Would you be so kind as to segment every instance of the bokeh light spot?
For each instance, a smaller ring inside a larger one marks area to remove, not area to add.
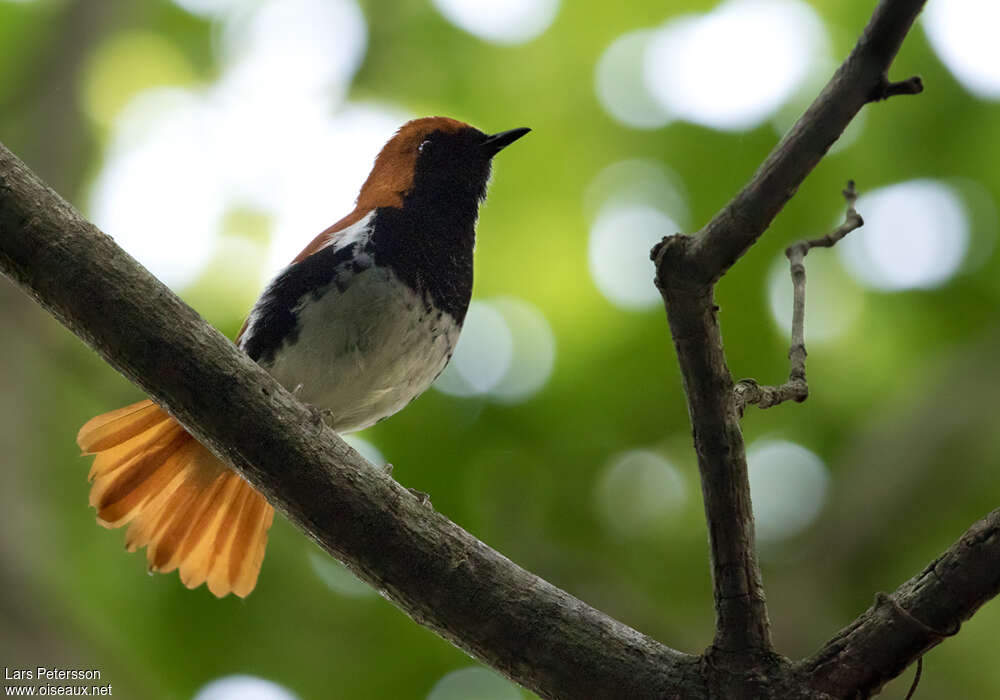
[[[378,595],[377,591],[362,581],[344,565],[324,552],[310,551],[308,557],[310,565],[317,576],[330,590],[340,595],[351,598],[361,598],[374,597]]]
[[[523,43],[540,35],[551,25],[557,13],[559,5],[558,0],[434,0],[434,5],[443,16],[456,26],[484,40],[502,44],[512,44]]]
[[[528,399],[542,388],[551,376],[555,359],[555,337],[547,320],[539,309],[526,301],[513,297],[503,297],[487,301],[475,300],[470,305],[459,341],[449,365],[433,385],[444,394],[464,397],[484,395],[503,403],[516,403]]]
[[[490,304],[480,301],[472,301],[469,307],[460,337],[449,365],[433,385],[444,393],[457,396],[473,396],[487,393],[496,387],[507,372],[513,355],[514,341],[509,327],[502,314]]]
[[[612,163],[600,171],[587,186],[584,196],[584,209],[588,219],[593,219],[601,209],[608,206],[647,205],[668,213],[669,218],[683,228],[687,227],[689,217],[685,188],[679,176],[664,164],[656,160],[636,158]]]
[[[826,34],[822,22],[809,6],[797,0],[729,0],[704,16],[687,16],[671,20],[650,40],[644,67],[644,79],[650,92],[666,112],[689,121],[722,130],[744,130],[758,125],[786,101],[818,65],[817,59],[828,51]]]
[[[877,289],[891,291],[915,288],[933,288],[946,282],[958,271],[966,254],[970,238],[969,223],[962,200],[948,184],[932,180],[913,180],[881,188],[861,196],[855,204],[866,225],[837,245],[837,250],[848,271],[861,283]]]
[[[91,190],[89,210],[96,224],[157,277],[174,288],[189,284],[210,260],[225,213],[225,201],[215,163],[211,160],[210,115],[192,93],[171,89],[159,89],[145,92],[125,110],[120,137],[107,156],[103,167]]]
[[[777,440],[762,440],[754,443],[747,450],[749,477],[757,537],[762,543],[777,542],[795,535],[811,524],[819,514],[825,501],[829,477],[824,463],[812,452],[794,443]]]
[[[427,696],[427,700],[522,700],[523,697],[518,689],[511,683],[492,671],[479,667],[468,667],[447,674],[437,682]]]
[[[838,258],[829,251],[819,249],[811,252],[805,260],[806,285],[805,337],[807,345],[836,339],[848,330],[860,314],[863,304],[863,292],[843,269]],[[777,257],[770,269],[767,282],[770,311],[774,320],[786,334],[791,332],[793,297],[792,279],[787,258],[782,254]],[[864,235],[862,229],[849,235]]]
[[[235,172],[245,174],[240,181],[241,196],[268,202],[275,215],[274,233],[266,267],[269,276],[278,272],[318,234],[354,208],[354,201],[381,147],[411,115],[397,108],[373,104],[347,104],[331,120],[320,103],[310,103],[299,111],[286,104],[282,111],[262,118],[262,122],[256,122],[262,115],[233,124],[232,132],[222,145],[229,163],[243,163],[246,167],[234,167]],[[276,165],[263,168],[256,159],[261,155],[245,147],[255,130],[266,129],[273,137],[272,150],[265,161]],[[295,126],[286,129],[279,127],[281,121]]]
[[[228,17],[223,30],[222,53],[225,83],[250,95],[265,93],[267,100],[280,101],[286,95],[343,96],[361,61],[367,44],[367,25],[359,7],[353,0],[264,0]]]
[[[184,85],[193,81],[195,77],[193,68],[183,53],[161,35],[145,32],[123,32],[103,43],[96,49],[89,62],[84,76],[82,93],[84,109],[89,116],[102,126],[110,126],[114,119],[131,98],[143,90],[155,86]]]
[[[233,675],[217,679],[207,684],[197,691],[193,700],[298,700],[298,696],[285,688],[273,682],[247,675]]]
[[[966,89],[979,97],[996,100],[1000,98],[1000,44],[995,36],[1000,25],[1000,3],[995,0],[935,0],[928,4],[922,16],[923,26],[932,46],[942,61]]]
[[[506,372],[490,393],[491,397],[506,403],[514,403],[523,401],[537,393],[546,383],[551,376],[555,362],[556,348],[555,337],[546,318],[538,308],[523,300],[512,297],[504,297],[491,301],[492,305],[504,318],[512,338],[512,356]]]
[[[403,111],[371,104],[338,106],[365,51],[367,30],[363,16],[354,0],[268,0],[236,7],[224,2],[200,2],[202,10],[221,13],[223,68],[219,81],[198,91],[160,88],[145,90],[132,99],[115,121],[109,150],[90,193],[91,217],[155,274],[174,288],[186,287],[204,271],[215,250],[226,213],[239,208],[259,212],[271,222],[262,276],[270,277],[285,266],[312,238],[349,211],[380,147],[408,117]],[[264,280],[247,273],[245,283],[256,290]]]
[[[176,5],[193,14],[208,17],[219,16],[241,5],[246,0],[172,0]]]
[[[670,114],[649,92],[643,77],[643,72],[648,44],[654,33],[651,29],[628,32],[617,39],[604,51],[597,64],[595,72],[595,89],[602,107],[613,117],[627,126],[642,129],[656,129],[668,124],[672,119]]]
[[[674,465],[658,454],[649,450],[633,450],[613,457],[605,468],[596,485],[594,500],[596,511],[605,526],[618,535],[629,536],[641,534],[654,534],[682,511],[687,499],[687,490],[684,477]]]
[[[347,444],[375,466],[380,467],[384,467],[387,462],[382,452],[372,443],[354,434],[344,434],[340,436]]]
[[[641,204],[610,204],[600,211],[591,226],[588,253],[590,271],[596,285],[607,299],[620,308],[632,310],[647,309],[659,303],[660,295],[653,282],[654,268],[649,256],[651,248],[664,237],[679,232],[679,226],[666,214],[652,206]]]

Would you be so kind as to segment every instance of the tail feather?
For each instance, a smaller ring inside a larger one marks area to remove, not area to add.
[[[116,528],[131,522],[147,504],[151,505],[161,497],[179,476],[178,467],[190,451],[189,444],[194,441],[179,425],[173,424],[172,429],[163,435],[151,435],[148,444],[106,474],[98,474],[94,479],[89,502],[97,509],[98,522],[108,528]],[[141,440],[146,436],[140,435],[132,440]]]
[[[84,448],[84,454],[97,454],[87,477],[92,481],[99,475],[107,477],[130,460],[145,450],[150,442],[174,431],[175,424],[166,417],[135,433],[124,436],[123,441],[112,446],[104,447],[98,453]],[[92,445],[91,443],[83,443],[82,438],[78,435],[78,443]],[[106,444],[106,439],[101,441]]]
[[[220,535],[220,525],[228,510],[233,507],[239,493],[239,481],[235,474],[227,474],[221,482],[217,500],[226,503],[224,508],[207,508],[200,516],[194,527],[194,532],[183,544],[181,554],[183,561],[180,573],[182,582],[189,588],[194,588],[208,581],[215,559],[215,544]],[[214,589],[210,586],[210,590],[215,593]]]
[[[265,501],[256,499],[246,505],[239,525],[234,536],[234,541],[230,552],[229,569],[229,577],[234,583],[234,591],[252,590],[255,585],[260,563],[255,564],[258,554],[263,555],[263,548],[259,546],[259,539],[262,534],[266,537],[266,529],[270,524],[273,514],[264,514],[268,507]],[[240,552],[246,552],[246,556],[241,556]]]
[[[220,521],[212,548],[211,563],[206,583],[210,591],[218,595],[218,591],[230,586],[229,569],[228,563],[232,552],[237,527],[239,519],[246,507],[249,493],[238,492]]]
[[[273,520],[273,508],[251,486],[191,436],[164,411],[148,400],[92,418],[82,427],[76,440],[85,454],[97,454],[89,475],[92,485],[89,503],[97,509],[98,523],[111,529],[129,524],[124,543],[130,552],[145,546],[150,570],[166,573],[178,568],[182,582],[191,589],[207,582],[210,591],[220,598],[231,592],[245,598],[255,586],[264,555],[269,527]]]
[[[149,543],[148,556],[152,568],[157,571],[166,573],[175,569],[179,564],[180,549],[185,539],[191,535],[197,516],[212,504],[213,485],[229,472],[222,471],[215,474],[214,479],[207,481],[196,478],[199,468],[189,466],[182,481],[160,508],[160,517],[158,521],[151,524],[152,530],[136,532],[145,540],[144,544]]]
[[[100,452],[121,444],[158,423],[169,420],[169,415],[148,399],[95,417],[86,423],[80,430],[78,436],[78,444],[85,453],[90,454]]]

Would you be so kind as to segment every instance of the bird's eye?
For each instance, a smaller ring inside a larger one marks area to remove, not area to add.
[[[422,153],[425,149],[430,143],[430,139],[427,139],[422,142],[418,147],[418,152]]]

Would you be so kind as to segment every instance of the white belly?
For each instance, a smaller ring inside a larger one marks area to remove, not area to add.
[[[300,400],[329,412],[328,424],[340,433],[360,430],[400,410],[430,385],[447,364],[459,335],[460,327],[449,314],[435,310],[386,268],[371,267],[353,276],[343,292],[331,283],[316,300],[311,294],[303,298],[298,308],[298,334],[294,343],[286,343],[275,353],[273,362],[262,365],[286,388],[296,391]]]

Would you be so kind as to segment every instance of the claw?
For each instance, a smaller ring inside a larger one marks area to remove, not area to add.
[[[428,506],[431,504],[431,500],[429,494],[412,488],[408,488],[409,492],[420,501],[420,504],[424,506]]]
[[[325,423],[325,419],[332,417],[333,413],[328,409],[321,409],[310,404],[306,404],[311,414],[313,423],[316,427],[320,427]]]

